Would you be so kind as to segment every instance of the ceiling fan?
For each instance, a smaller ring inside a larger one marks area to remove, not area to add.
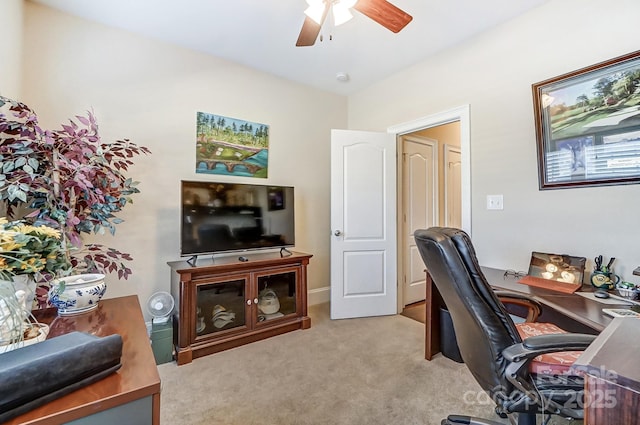
[[[305,19],[295,46],[313,46],[318,36],[322,26],[329,11],[331,8],[334,18],[335,26],[342,24],[352,18],[350,10],[352,8],[367,16],[391,31],[397,33],[401,30],[412,20],[412,16],[395,6],[386,0],[306,0],[309,6],[305,12]]]

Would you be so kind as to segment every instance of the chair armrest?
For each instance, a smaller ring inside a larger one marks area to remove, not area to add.
[[[585,334],[565,333],[563,334],[551,334],[529,337],[522,342],[510,346],[502,351],[502,355],[508,362],[505,368],[505,376],[515,387],[537,403],[546,407],[547,411],[553,414],[562,414],[568,417],[578,417],[578,411],[561,404],[548,398],[542,399],[527,371],[527,367],[532,359],[540,355],[554,352],[573,351],[584,351],[597,336]]]
[[[531,359],[543,354],[566,351],[584,351],[593,341],[596,337],[595,335],[571,333],[563,334],[549,334],[529,337],[521,343],[515,344],[506,348],[502,353],[506,360],[513,362],[518,362],[524,359]]]
[[[528,322],[535,322],[542,311],[542,306],[540,302],[524,294],[506,291],[494,291],[495,294],[503,304],[509,304],[518,305],[527,309],[528,313],[525,319]]]

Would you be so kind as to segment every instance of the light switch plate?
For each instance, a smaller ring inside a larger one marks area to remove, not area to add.
[[[487,209],[490,210],[503,210],[504,206],[503,201],[503,195],[487,195]]]

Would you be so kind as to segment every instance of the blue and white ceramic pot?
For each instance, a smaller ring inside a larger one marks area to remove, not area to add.
[[[81,274],[57,279],[52,282],[49,292],[49,302],[58,309],[58,315],[70,315],[82,313],[90,311],[98,307],[98,303],[106,291],[106,285],[104,281],[105,274]]]

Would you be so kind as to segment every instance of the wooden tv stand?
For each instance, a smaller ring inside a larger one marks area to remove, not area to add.
[[[196,358],[298,329],[310,328],[311,322],[307,314],[307,281],[306,268],[312,255],[296,252],[283,256],[276,252],[248,254],[243,253],[233,256],[199,259],[195,262],[180,261],[168,263],[172,270],[171,291],[177,305],[174,315],[174,334],[175,358],[178,365],[189,363]]]

